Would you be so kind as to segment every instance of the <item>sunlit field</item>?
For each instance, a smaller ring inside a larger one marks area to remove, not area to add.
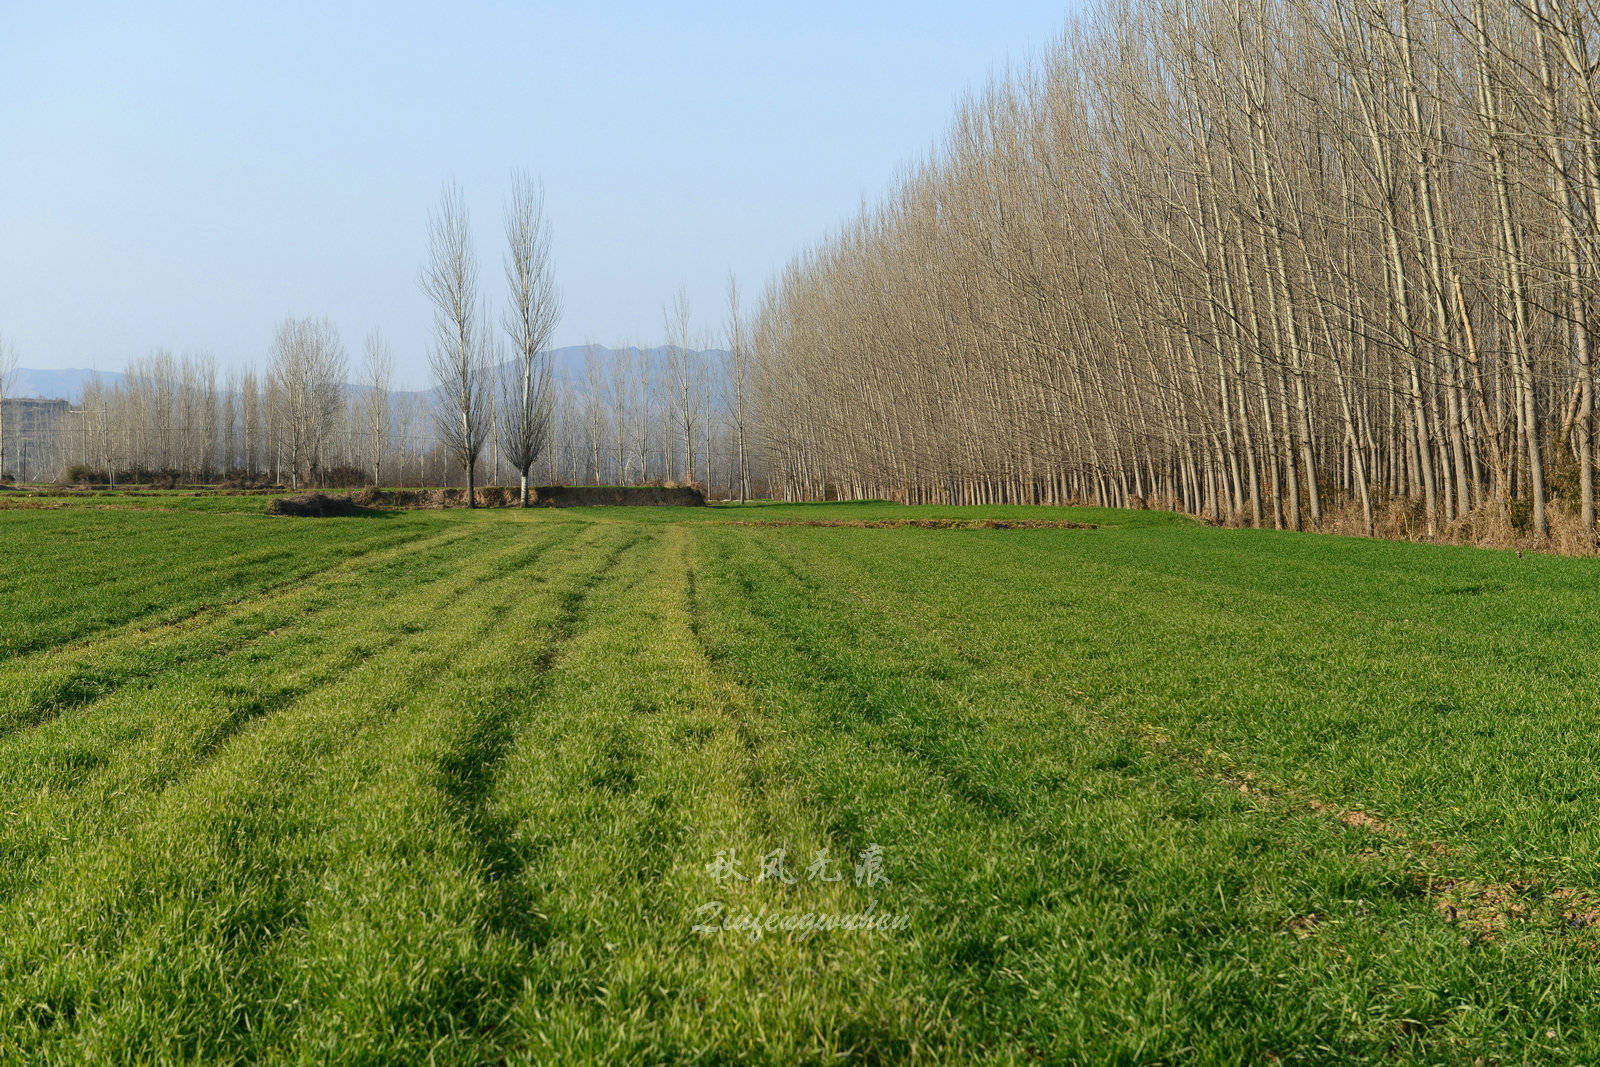
[[[0,516],[0,948],[0,1060],[74,1059],[710,1062],[1080,1061],[1596,1060],[1600,1051],[1600,874],[1596,870],[1598,569],[1593,561],[1207,527],[1165,514],[1074,509],[951,509],[858,505],[397,512],[323,521],[266,517],[259,497],[152,496],[2,509]],[[957,528],[867,525],[955,518]],[[1080,524],[1029,528],[986,519]]]

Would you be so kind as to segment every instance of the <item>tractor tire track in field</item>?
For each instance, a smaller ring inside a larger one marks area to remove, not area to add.
[[[539,908],[518,889],[519,877],[533,859],[517,841],[514,821],[490,810],[487,803],[516,738],[519,715],[539,700],[562,650],[580,632],[591,593],[612,575],[625,555],[645,538],[643,533],[636,532],[609,550],[597,567],[557,594],[557,608],[544,642],[528,656],[521,670],[515,671],[516,687],[493,687],[470,716],[466,730],[440,765],[440,785],[481,863],[493,898],[483,918],[487,929],[532,949],[544,942],[545,928],[537,919]]]
[[[517,573],[553,552],[572,546],[553,537],[531,545],[515,544],[494,555],[472,558],[478,570],[487,574],[452,572],[440,577],[435,584],[446,585],[441,594],[426,607],[427,617],[442,617],[471,597],[500,594],[502,598],[489,605],[482,620],[454,634],[455,649],[439,650],[426,631],[408,627],[393,627],[375,647],[351,647],[334,660],[320,666],[313,677],[293,687],[293,695],[272,710],[284,710],[366,661],[407,644],[416,645],[417,659],[407,663],[408,703],[420,695],[442,687],[441,679],[452,670],[456,649],[471,646],[490,637],[512,601]],[[280,909],[282,920],[268,931],[271,936],[264,943],[281,941],[290,930],[304,925],[306,899],[284,903]],[[186,778],[197,776],[203,767],[197,765]],[[390,706],[388,712],[399,712],[399,706]]]
[[[350,570],[352,579],[360,573],[357,564],[373,564],[365,556],[360,560],[348,560],[317,572],[278,583],[258,595],[202,608],[181,619],[101,639],[88,639],[82,646],[102,650],[106,645],[130,658],[122,664],[73,663],[35,680],[16,711],[0,717],[0,737],[43,724],[69,711],[88,707],[146,679],[159,678],[176,668],[217,656],[230,657],[306,619],[343,606],[325,587],[315,589],[315,597],[288,623],[261,618],[259,631],[246,630],[222,651],[202,643],[177,654],[155,658],[152,651],[189,633],[203,634],[206,629],[245,619],[253,613],[261,613],[306,591],[298,586],[335,571]],[[386,564],[417,554],[427,554],[463,539],[459,536],[429,538],[377,551]],[[6,664],[7,671],[21,669],[33,673],[48,669],[35,663],[12,661]],[[69,646],[60,646],[35,654],[54,658],[79,649],[79,642]]]
[[[218,686],[223,694],[241,697],[236,707],[181,749],[182,761],[165,763],[138,774],[137,795],[146,798],[166,793],[201,775],[222,751],[257,721],[289,709],[309,695],[367,661],[390,652],[408,642],[415,644],[425,663],[429,645],[421,628],[402,625],[391,627],[379,640],[327,651],[318,648],[298,670],[305,674],[291,682],[268,681],[264,686],[252,683],[249,689],[223,682]],[[484,583],[452,572],[440,575],[429,585],[445,587],[427,608],[429,616],[444,614],[470,594],[483,592]],[[112,761],[109,752],[78,760],[76,781],[52,789],[52,795],[64,803],[91,785],[95,772]],[[562,544],[553,538],[533,546],[513,545],[486,559],[491,566],[507,556],[523,567]],[[53,840],[35,836],[27,845],[27,859],[37,865],[56,851]],[[419,689],[449,666],[442,660],[418,671],[414,666],[409,674]],[[13,878],[0,883],[0,905],[26,890],[32,882]],[[349,610],[350,604],[323,603],[297,617],[293,625],[334,610]],[[76,843],[82,848],[117,831],[115,824]],[[13,863],[23,858],[14,848],[0,850]],[[244,652],[249,642],[230,651],[229,657]],[[422,584],[413,592],[420,595],[430,586]],[[117,796],[131,795],[119,788]]]
[[[375,646],[353,646],[317,668],[312,676],[274,695],[261,714],[243,720],[203,754],[207,757],[183,776],[184,781],[199,775],[228,742],[263,715],[284,711],[330,682],[334,682],[359,665],[408,644],[416,646],[416,659],[408,662],[407,675],[411,699],[440,686],[440,679],[452,670],[452,653],[438,651],[425,630],[403,626],[391,628]],[[440,577],[435,584],[448,586],[427,607],[428,617],[442,617],[468,598],[501,592],[508,594],[487,607],[484,619],[465,631],[457,631],[456,644],[467,647],[490,636],[510,604],[515,573],[558,549],[571,547],[553,538],[530,546],[516,545],[494,555],[474,560],[489,570],[488,578],[452,573]],[[306,923],[306,898],[276,900],[274,922],[256,921],[251,951],[260,953]],[[400,705],[384,708],[392,714],[401,711]]]
[[[696,653],[707,666],[709,672],[729,694],[722,708],[733,727],[742,755],[739,777],[741,788],[750,798],[764,798],[769,790],[764,770],[763,741],[752,719],[758,713],[746,687],[740,684],[702,633],[702,607],[696,570],[688,557],[687,546],[680,546],[680,559],[684,575],[684,603],[688,629]],[[762,806],[751,804],[763,829],[770,827],[770,816]],[[717,552],[717,561],[725,573],[731,573],[731,562],[725,551]]]
[[[1442,921],[1458,925],[1465,938],[1491,942],[1507,927],[1522,925],[1542,929],[1553,936],[1600,935],[1600,891],[1563,884],[1559,879],[1539,874],[1501,875],[1498,879],[1463,876],[1449,870],[1445,858],[1462,856],[1461,850],[1445,842],[1417,839],[1393,822],[1361,809],[1344,808],[1285,785],[1265,782],[1251,772],[1220,768],[1204,754],[1188,751],[1157,730],[1146,726],[1130,731],[1125,724],[1113,722],[1080,703],[1073,704],[1085,724],[1140,747],[1202,779],[1246,796],[1256,806],[1316,821],[1319,825],[1367,833],[1376,847],[1365,850],[1355,859],[1374,857],[1379,850],[1398,852],[1402,868],[1396,894],[1426,900]],[[828,587],[804,576],[763,542],[759,546],[809,598],[823,598]],[[949,782],[951,777],[940,755],[896,737],[893,746],[938,771]],[[1309,937],[1319,918],[1313,915],[1290,921],[1297,937]],[[956,649],[948,639],[925,633],[918,636],[955,654]],[[886,626],[904,629],[889,613],[868,605]],[[804,646],[815,656],[819,647],[810,642]],[[958,779],[956,792],[970,795]],[[747,579],[741,583],[747,592],[751,587]]]
[[[751,612],[805,653],[812,663],[826,666],[824,686],[843,689],[856,715],[835,714],[829,717],[832,729],[855,735],[874,747],[886,747],[918,764],[962,801],[991,820],[1004,821],[1014,818],[1021,809],[1012,797],[974,773],[952,751],[952,742],[961,743],[983,732],[982,725],[956,717],[948,710],[930,722],[921,715],[914,716],[915,734],[901,724],[891,730],[885,727],[885,710],[880,693],[837,648],[862,648],[861,629],[846,620],[844,610],[826,612],[830,625],[836,625],[847,635],[845,641],[817,640],[807,630],[793,626],[778,613],[761,606],[749,575],[741,573],[739,583]],[[753,542],[810,604],[824,603],[832,599],[823,583],[804,574],[762,542]],[[894,675],[896,683],[921,682],[929,686],[949,679],[947,672],[919,672],[917,676]],[[884,626],[900,626],[885,618]]]
[[[461,529],[447,529],[436,533],[400,541],[383,538],[360,544],[330,563],[268,582],[244,595],[214,600],[173,615],[166,615],[168,609],[159,607],[123,619],[97,626],[61,641],[37,640],[15,646],[0,655],[0,666],[8,670],[30,658],[71,652],[123,640],[134,642],[141,636],[151,636],[156,640],[165,631],[182,629],[228,613],[233,609],[260,601],[299,584],[311,583],[342,570],[355,569],[369,561],[366,557],[392,555],[442,539],[453,540],[467,533]],[[275,559],[293,559],[294,551],[278,550],[260,558],[252,558],[250,553],[225,559],[210,568],[217,571],[224,564],[235,566],[248,559],[252,567],[263,567]]]
[[[416,638],[417,634],[404,626],[390,627],[377,641],[355,644],[312,660],[308,674],[292,684],[277,687],[263,700],[249,705],[254,713],[230,717],[221,728],[195,749],[193,763],[185,777],[198,773],[218,750],[253,721],[267,714],[285,709],[304,697],[343,676],[364,662],[383,655]],[[443,615],[471,595],[483,593],[485,585],[457,574],[448,574],[437,579],[433,585],[444,587],[429,606],[429,615]],[[519,568],[533,562],[559,545],[554,540],[530,546],[514,545],[481,560],[493,567],[506,563]],[[328,603],[296,621],[300,625],[306,618],[349,607],[345,604]],[[415,676],[419,685],[446,668],[447,664],[440,662],[430,673]],[[487,636],[490,624],[477,627],[474,638]],[[419,591],[430,588],[424,584]]]
[[[228,955],[239,954],[238,975],[250,975],[253,963],[306,924],[309,904],[316,889],[315,879],[294,886],[274,878],[255,893],[246,909],[230,916],[228,929],[238,933],[226,939]],[[517,544],[494,556],[473,558],[474,569],[443,576],[440,581],[450,583],[443,596],[410,612],[436,619],[474,594],[511,593],[516,573],[552,549],[566,546],[556,538],[531,546]],[[406,703],[441,688],[438,679],[450,671],[457,652],[486,636],[482,626],[453,630],[448,648],[440,648],[424,629],[398,627],[385,636],[382,644],[389,649],[407,642],[416,643],[421,666],[408,665]],[[332,661],[322,663],[312,675],[264,704],[263,711],[283,711],[327,682],[372,658],[371,646],[340,650]],[[259,862],[259,856],[244,851],[251,836],[247,825],[237,819],[225,819],[207,841],[222,871]],[[184,773],[159,790],[157,803],[167,810],[182,810],[187,801],[179,789],[208,770],[241,729],[235,729],[209,746],[205,758],[184,769]],[[97,951],[112,952],[134,917],[115,907],[106,913],[106,926],[96,937]],[[139,849],[135,841],[142,827],[135,824],[128,835],[117,835],[117,826],[103,825],[100,840],[126,838],[119,841],[118,853]],[[9,905],[24,892],[41,884],[42,871],[35,867],[36,877],[25,884],[12,884],[0,897],[0,904]],[[268,806],[252,810],[252,819],[270,820],[291,794],[281,794]],[[67,1005],[38,1005],[57,1016],[72,1022],[70,1001]],[[92,841],[80,836],[75,851],[97,855]],[[69,861],[65,853],[53,861],[58,871]],[[499,573],[508,558],[513,561],[509,573]],[[337,745],[336,737],[328,735],[328,744]],[[388,705],[387,712],[398,712],[398,706]],[[140,804],[147,811],[158,810],[147,804]],[[386,723],[388,714],[376,719]]]

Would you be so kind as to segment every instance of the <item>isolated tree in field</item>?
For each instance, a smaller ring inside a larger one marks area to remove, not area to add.
[[[335,429],[343,404],[343,383],[348,371],[348,358],[334,325],[327,318],[287,319],[279,325],[270,351],[270,377],[276,388],[281,449],[286,449],[292,487],[298,488],[302,477],[311,477],[322,466],[325,449]]]
[[[561,300],[553,275],[550,226],[545,215],[543,189],[527,175],[516,175],[504,225],[507,244],[505,270],[509,302],[502,319],[511,343],[513,365],[502,376],[501,424],[505,456],[520,474],[519,501],[528,507],[529,472],[547,446],[550,420],[549,365],[544,350],[562,313]]]
[[[382,464],[389,451],[393,424],[390,396],[393,384],[394,363],[392,354],[379,329],[373,329],[366,338],[364,349],[364,373],[366,394],[362,408],[362,423],[368,459],[372,466],[374,487],[381,486]]]
[[[440,442],[465,472],[468,507],[475,507],[476,466],[490,431],[489,409],[492,396],[488,355],[492,339],[479,334],[480,301],[477,263],[472,249],[466,205],[461,190],[453,182],[446,187],[429,221],[429,258],[420,282],[434,309],[434,336],[430,349],[430,361],[438,391],[437,428]]]
[[[0,477],[5,473],[5,446],[4,405],[11,387],[18,360],[15,348],[0,335]]]

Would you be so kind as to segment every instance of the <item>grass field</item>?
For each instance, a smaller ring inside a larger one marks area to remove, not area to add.
[[[1352,1059],[1505,1062],[1600,1061],[1600,871],[1596,867],[1600,569],[1591,561],[1195,526],[1159,513],[844,505],[398,513],[326,521],[266,518],[258,499],[169,497],[0,511],[0,1060],[728,1061],[1339,1062]],[[947,515],[1075,519],[1098,529],[895,529],[762,524]]]

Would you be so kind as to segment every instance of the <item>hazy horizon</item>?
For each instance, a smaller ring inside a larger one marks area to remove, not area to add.
[[[514,167],[543,176],[566,312],[554,344],[660,342],[661,308],[680,285],[688,288],[699,329],[718,327],[730,268],[752,296],[784,262],[887,189],[899,169],[924,154],[949,122],[953,103],[998,70],[1024,62],[1061,34],[1069,8],[1031,0],[1003,11],[950,4],[813,5],[804,12],[755,12],[734,4],[702,3],[665,12],[641,3],[585,12],[469,4],[447,18],[420,4],[272,7],[162,3],[132,14],[111,5],[16,10],[0,47],[0,136],[12,163],[0,173],[0,328],[27,367],[112,369],[155,348],[209,352],[225,367],[263,359],[274,323],[289,315],[328,315],[354,353],[369,328],[383,328],[397,354],[402,383],[423,382],[428,306],[417,288],[426,216],[445,180],[459,181],[468,196],[486,292],[500,291],[500,209]]]
[[[6,398],[32,400],[64,399],[73,404],[78,404],[87,385],[97,374],[103,383],[113,386],[126,382],[125,367],[106,368],[78,367],[45,368],[20,363],[7,381]],[[593,347],[606,362],[618,351],[617,347],[595,344],[556,346],[545,349],[553,374],[569,381],[580,382],[585,372],[587,353]],[[346,385],[358,394],[369,388],[362,380],[361,354],[352,352]],[[390,391],[396,395],[432,392],[433,383],[425,380],[417,382],[397,382]],[[723,348],[696,349],[698,355],[714,362],[727,354]],[[659,355],[666,351],[666,346],[630,346],[625,350]],[[226,380],[220,383],[226,391]]]

